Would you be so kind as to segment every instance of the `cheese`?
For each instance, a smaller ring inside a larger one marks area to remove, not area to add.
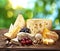
[[[52,21],[51,20],[43,19],[28,19],[26,25],[27,23],[27,26],[31,31],[32,34],[37,34],[35,33],[41,32],[42,33],[44,28],[48,28],[50,30],[52,27]]]
[[[12,24],[11,23],[9,30],[9,32],[13,30],[14,25]]]
[[[19,45],[19,42],[17,38],[13,38],[15,39],[11,39],[11,43]]]
[[[8,38],[12,39],[16,37],[18,32],[25,26],[25,22],[23,16],[19,14],[13,26],[11,24],[10,30],[9,28],[9,32],[5,33],[4,36]]]
[[[54,40],[52,39],[44,39],[43,37],[43,44],[49,45],[54,43]]]
[[[19,24],[20,28],[21,29],[25,26],[25,22],[24,17],[20,14],[19,14],[14,24],[14,27],[18,26]]]
[[[19,32],[20,28],[18,25],[16,28],[15,28],[11,31],[4,34],[4,36],[10,39],[12,39],[16,37],[18,32]]]
[[[42,34],[39,34],[39,33],[35,35],[35,39],[37,40],[41,40],[42,38]]]
[[[27,36],[29,35],[24,32],[19,32],[17,35],[18,40],[21,40],[22,38],[29,37]]]
[[[43,36],[44,38],[53,39],[54,41],[58,40],[59,37],[57,33],[53,31],[51,31],[46,28],[45,28],[43,32]]]
[[[44,28],[43,33],[42,33],[44,38],[47,38],[47,32],[49,35],[50,30],[46,28]]]

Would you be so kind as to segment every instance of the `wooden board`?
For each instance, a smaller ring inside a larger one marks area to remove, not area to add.
[[[5,44],[5,40],[6,38],[2,35],[8,31],[8,29],[1,29],[0,32],[0,51],[5,51],[3,50],[9,51],[7,50],[12,51],[14,51],[25,50],[23,51],[27,50],[25,51],[31,50],[31,51],[35,50],[33,51],[38,50],[60,50],[60,37],[59,39],[55,44],[49,46],[41,44],[42,45],[37,45],[25,46],[19,46],[15,45],[7,46]],[[54,30],[52,31],[56,31],[59,35],[60,36],[60,30]]]

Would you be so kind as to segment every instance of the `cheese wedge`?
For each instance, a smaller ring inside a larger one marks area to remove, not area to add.
[[[25,25],[25,21],[22,15],[20,14],[19,14],[14,24],[14,27],[18,26],[19,24],[20,28],[21,30]]]
[[[13,30],[9,29],[12,30],[7,33],[3,35],[6,36],[8,38],[12,39],[16,37],[18,32],[25,26],[25,22],[23,16],[19,14],[16,20],[12,29]]]
[[[32,34],[35,34],[39,32],[42,33],[44,28],[48,28],[50,30],[52,27],[52,21],[51,20],[43,19],[28,19],[27,22],[27,26],[31,31]]]
[[[9,32],[12,31],[12,30],[14,26],[15,25],[11,24],[9,30]]]
[[[18,32],[19,32],[20,28],[18,25],[17,27],[13,29],[13,30],[9,32],[4,34],[4,36],[10,39],[12,39],[16,37]]]

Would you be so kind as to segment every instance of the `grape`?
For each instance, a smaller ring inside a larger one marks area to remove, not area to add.
[[[26,39],[26,45],[30,44],[29,43],[28,39],[27,41]]]
[[[25,41],[24,37],[22,40],[21,38],[21,41]]]
[[[21,45],[25,45],[27,43],[25,41],[21,41]]]
[[[20,40],[21,45],[31,45],[32,44],[32,40],[30,38],[26,37]]]
[[[32,44],[32,40],[29,40],[29,44]]]
[[[28,40],[31,38],[26,37],[23,39]]]
[[[26,28],[21,29],[20,32],[22,32],[31,33],[30,29],[25,27]]]

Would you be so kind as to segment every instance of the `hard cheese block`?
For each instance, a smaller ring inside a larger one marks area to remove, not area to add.
[[[12,39],[16,37],[18,32],[25,26],[25,21],[22,15],[19,14],[12,28],[9,29],[11,30],[7,33],[3,35],[6,36],[8,38]]]
[[[52,21],[51,20],[43,19],[28,19],[26,25],[27,23],[27,26],[31,31],[32,34],[37,34],[35,33],[41,32],[42,33],[44,28],[48,28],[50,30],[52,27]]]
[[[25,26],[25,22],[24,17],[20,14],[19,14],[14,24],[14,28],[15,27],[19,25],[21,29],[22,28]]]

